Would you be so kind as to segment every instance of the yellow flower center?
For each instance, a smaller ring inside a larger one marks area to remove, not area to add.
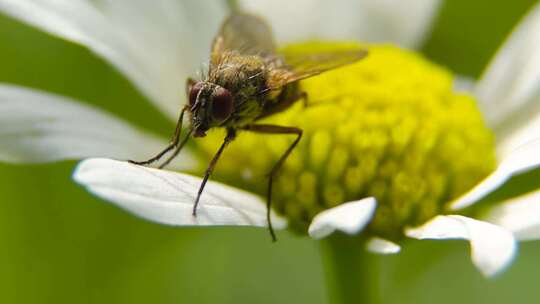
[[[473,96],[453,91],[453,77],[448,71],[428,61],[418,54],[388,45],[369,46],[370,55],[360,62],[302,81],[301,88],[308,93],[308,107],[299,102],[288,110],[265,119],[260,123],[299,127],[305,131],[302,140],[287,160],[275,182],[273,196],[273,207],[279,213],[287,217],[293,229],[304,233],[311,220],[317,213],[345,202],[372,196],[377,199],[378,205],[375,217],[368,228],[371,233],[393,239],[401,238],[403,226],[420,224],[433,216],[444,212],[446,203],[468,190],[489,173],[495,166],[493,134],[486,128]],[[267,173],[295,138],[291,135],[266,135],[242,132],[224,153],[214,172],[215,179],[265,196]],[[201,157],[201,166],[205,167],[224,137],[224,131],[210,132],[206,139],[196,141]],[[348,47],[347,43],[306,43],[287,47],[289,51],[296,51]]]

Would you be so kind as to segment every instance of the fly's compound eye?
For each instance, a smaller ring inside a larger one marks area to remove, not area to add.
[[[226,89],[221,87],[217,87],[214,91],[212,95],[212,117],[215,121],[222,122],[229,118],[233,111],[233,97],[231,93]]]
[[[200,92],[204,85],[204,83],[202,82],[198,82],[194,84],[189,88],[189,92],[188,96],[189,100],[189,104],[192,108],[194,106],[197,100],[197,98]]]

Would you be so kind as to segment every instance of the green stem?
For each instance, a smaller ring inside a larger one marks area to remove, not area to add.
[[[336,234],[320,242],[327,286],[327,292],[330,304],[355,303],[370,304],[377,303],[379,294],[378,289],[378,278],[377,274],[378,270],[374,256],[366,252],[362,242],[357,238]]]

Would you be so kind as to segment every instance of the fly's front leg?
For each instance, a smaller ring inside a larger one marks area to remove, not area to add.
[[[273,180],[287,158],[296,146],[300,140],[303,133],[302,129],[294,127],[287,127],[274,125],[260,124],[254,124],[241,128],[244,130],[260,133],[271,134],[294,134],[298,136],[276,163],[272,168],[269,174],[267,190],[267,219],[269,231],[271,235],[272,240],[276,242],[276,236],[272,225],[271,218],[271,206],[272,190]]]
[[[180,117],[179,122],[176,127],[176,130],[175,134],[177,134],[176,137],[177,142],[176,143],[176,148],[173,154],[164,161],[164,162],[157,168],[162,169],[168,165],[180,152],[189,139],[193,131],[191,128],[188,132],[188,133],[182,142],[178,145],[179,135],[180,137],[180,131],[178,128],[182,125],[181,123],[184,117]],[[188,78],[186,82],[186,96],[189,96],[191,90],[193,86],[196,82],[193,78]],[[188,106],[186,105],[184,109],[185,110]],[[181,115],[185,114],[183,113],[183,111]]]
[[[179,145],[177,143],[174,153],[170,156],[157,168],[162,169],[165,167],[178,155],[189,139],[193,131],[190,129],[182,141]]]
[[[143,161],[138,161],[128,160],[129,163],[132,163],[138,165],[148,165],[153,163],[157,161],[167,153],[177,146],[179,144],[184,114],[187,109],[186,105],[182,110],[177,123],[176,125],[175,132],[173,136],[170,141],[170,144],[162,151],[155,156],[147,160]]]

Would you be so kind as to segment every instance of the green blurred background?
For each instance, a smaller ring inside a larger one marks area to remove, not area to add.
[[[140,220],[89,195],[69,179],[75,161],[45,165],[0,165],[0,303],[327,303],[317,242],[282,232],[278,244],[270,244],[266,231],[249,228],[226,228],[180,229],[161,226]],[[14,83],[74,97],[105,109],[141,126],[165,135],[173,128],[123,77],[106,63],[83,48],[52,37],[0,15],[0,82]],[[375,266],[380,269],[379,283],[385,303],[533,303],[540,294],[537,284],[540,277],[540,242],[522,244],[518,259],[508,271],[496,279],[486,281],[471,264],[466,243],[456,242],[411,242],[399,256],[375,257]],[[536,1],[527,0],[493,1],[447,0],[434,29],[433,35],[423,48],[427,56],[461,74],[477,77],[494,52],[515,24]]]

